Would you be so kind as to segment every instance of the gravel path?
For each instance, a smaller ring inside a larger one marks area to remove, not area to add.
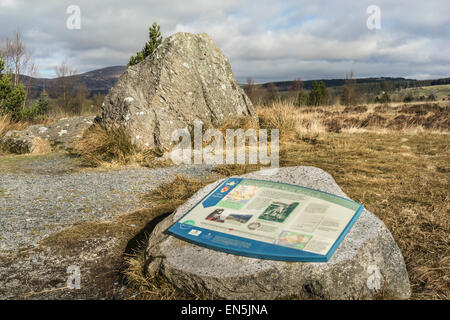
[[[191,166],[160,168],[153,169],[141,168],[106,171],[73,172],[73,164],[67,156],[57,156],[44,159],[39,158],[32,161],[24,161],[20,166],[16,164],[9,166],[15,170],[10,172],[3,170],[0,174],[0,251],[15,251],[22,247],[37,246],[38,242],[50,234],[60,230],[76,222],[109,220],[116,214],[125,212],[134,211],[144,206],[139,196],[178,174],[196,177],[210,175],[211,167],[205,166]]]
[[[39,245],[39,241],[54,233],[70,227],[82,221],[114,221],[114,217],[118,214],[135,211],[149,205],[141,200],[141,195],[180,174],[191,177],[212,176],[212,166],[182,166],[152,169],[146,168],[129,168],[117,170],[82,170],[76,159],[63,154],[54,154],[31,156],[0,156],[0,299],[127,299],[129,295],[120,272],[123,265],[123,252],[117,249],[121,240],[115,235],[102,234],[97,238],[87,239],[68,251],[46,246]],[[71,265],[80,269],[82,285],[79,290],[73,290],[67,287],[68,276],[67,269]]]

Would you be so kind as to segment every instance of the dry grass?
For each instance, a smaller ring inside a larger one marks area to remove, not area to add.
[[[85,132],[82,138],[76,141],[73,152],[80,157],[80,159],[83,165],[91,167],[97,167],[105,164],[106,163],[116,163],[119,165],[126,165],[133,161],[141,152],[141,151],[132,141],[130,136],[124,128],[107,128],[99,124],[95,124]]]
[[[223,164],[225,165],[218,165],[212,170],[217,174],[225,177],[233,175],[242,175],[251,172],[259,170],[263,167],[259,164],[233,164],[229,165]]]
[[[6,132],[10,130],[9,128],[11,124],[11,122],[8,116],[4,115],[0,115],[0,139],[3,137]]]
[[[350,110],[347,117],[337,117],[342,129],[353,127],[365,129],[369,131],[379,131],[380,129],[390,132],[422,131],[448,133],[450,129],[450,120],[449,122],[450,109],[448,103],[433,103],[415,104],[411,104],[371,105],[366,113],[361,113],[355,112]],[[336,132],[340,132],[338,127]]]
[[[217,180],[212,177],[201,180],[187,178],[181,175],[176,175],[173,180],[169,182],[163,183],[155,189],[149,192],[143,196],[143,200],[152,203],[156,203],[160,204],[165,203],[171,203],[175,200],[185,201],[191,197],[194,193],[207,184]]]
[[[38,124],[47,125],[52,124],[56,122],[62,118],[66,118],[70,116],[66,114],[61,114],[42,117],[37,117],[36,119],[30,120],[12,121],[9,115],[5,115],[0,114],[0,139],[7,131],[14,130],[23,130],[32,125]]]
[[[197,298],[185,294],[160,277],[156,277],[150,278],[145,275],[144,269],[145,259],[144,250],[142,250],[134,255],[126,258],[125,262],[127,266],[124,272],[127,280],[127,287],[132,293],[129,299],[142,300],[166,300],[173,299],[180,300]]]
[[[300,110],[284,105],[274,105],[274,109],[266,108],[258,108],[261,127],[281,129],[280,166],[309,165],[319,167],[332,174],[347,195],[364,206],[380,218],[388,227],[400,248],[405,260],[411,283],[413,299],[450,299],[450,252],[449,248],[450,236],[449,178],[450,166],[449,136],[448,129],[442,126],[447,106],[423,105],[400,103],[396,105],[380,105],[358,106],[348,108],[335,106],[321,112],[320,108],[312,110]],[[390,121],[402,114],[419,114],[426,119],[435,116],[441,128],[423,126],[423,124],[411,124],[407,126],[386,126],[386,122],[373,121],[365,127],[355,126],[341,129],[336,132],[324,124],[324,120],[332,118],[333,114],[342,116],[342,124],[346,119],[359,118],[361,123],[369,117],[378,115]],[[180,177],[155,193],[152,201],[162,201],[168,203],[184,197],[201,188],[204,184],[192,184]],[[225,176],[244,173],[258,169],[259,165],[223,165],[216,168],[216,173]]]
[[[391,231],[404,256],[413,291],[412,299],[450,299],[450,256],[449,175],[450,171],[449,132],[449,104],[398,103],[389,105],[337,106],[314,108],[296,108],[287,104],[276,104],[271,107],[257,108],[261,128],[278,128],[280,132],[280,166],[309,165],[319,167],[332,174],[347,195],[364,206],[379,217]],[[80,225],[68,233],[48,239],[53,245],[74,248],[90,237],[99,237],[107,231],[128,240],[146,223],[166,210],[173,210],[211,180],[199,181],[176,176],[174,181],[162,185],[145,196],[146,201],[156,206],[146,213],[123,216],[112,224],[100,225]],[[145,278],[143,256],[141,251],[126,259],[127,265],[126,272],[130,289],[137,299],[182,299],[186,297],[161,279],[149,279]],[[129,163],[136,160],[139,153],[121,133],[112,136],[99,129],[85,144],[86,156],[98,165],[106,161]],[[240,174],[259,169],[259,165],[223,165],[216,168],[215,173],[224,176]],[[223,128],[253,128],[256,124],[246,119],[231,119]]]
[[[13,130],[22,130],[31,124],[28,122],[16,122],[12,121],[10,116],[6,115],[1,115],[0,113],[0,140],[8,131]]]
[[[128,256],[125,260],[125,267],[123,272],[126,278],[128,287],[132,294],[132,299],[202,299],[201,293],[197,296],[190,296],[174,287],[164,279],[158,276],[151,278],[146,276],[145,271],[145,242],[143,246],[132,255]],[[174,210],[181,204],[192,196],[196,192],[203,187],[217,179],[217,177],[212,177],[200,180],[188,178],[178,175],[171,181],[163,184],[147,193],[143,198],[147,203],[167,206]]]
[[[46,118],[51,119],[57,120],[63,118],[79,116],[91,116],[100,115],[101,113],[101,109],[92,105],[86,105],[80,110],[75,111],[77,112],[71,112],[67,110],[64,109],[64,108],[57,104],[50,104],[50,107],[45,116]]]
[[[390,229],[404,255],[413,290],[412,299],[448,299],[450,295],[450,251],[449,186],[450,158],[449,147],[450,111],[448,103],[398,103],[394,104],[343,107],[339,106],[297,109],[279,104],[272,107],[258,109],[261,123],[269,127],[278,128],[286,133],[281,135],[280,157],[280,166],[312,165],[330,172],[346,193],[353,199],[364,204],[370,211],[375,213]],[[315,126],[318,120],[322,125]]]
[[[154,206],[154,207],[120,215],[112,221],[104,222],[81,222],[69,228],[53,234],[39,242],[42,247],[51,247],[55,253],[66,257],[71,256],[76,257],[95,250],[99,246],[105,246],[102,256],[85,266],[85,271],[88,275],[84,279],[83,290],[94,291],[95,296],[101,296],[113,298],[110,294],[115,283],[122,280],[123,275],[126,275],[129,288],[124,295],[134,299],[144,299],[182,298],[183,294],[166,282],[161,282],[157,279],[148,279],[143,276],[144,268],[137,269],[137,262],[142,262],[145,243],[138,242],[137,247],[128,254],[124,254],[129,244],[130,239],[141,233],[148,223],[172,211],[183,202],[175,200],[171,203]],[[156,293],[151,289],[158,285],[158,289]],[[109,249],[108,244],[112,244]]]
[[[258,121],[257,121],[253,118],[250,116],[242,117],[238,117],[234,116],[236,117],[231,117],[226,120],[225,123],[220,126],[219,130],[225,133],[226,128],[227,129],[243,129],[244,131],[251,128],[257,129],[259,126]]]
[[[448,135],[426,133],[411,135],[404,133],[388,134],[368,133],[357,134],[325,134],[316,145],[303,143],[283,149],[280,156],[282,166],[310,165],[322,168],[333,175],[340,186],[354,200],[364,204],[367,209],[374,213],[388,226],[404,255],[413,290],[413,298],[422,299],[448,299],[450,295],[449,284],[449,237],[450,233],[449,198],[449,156]]]
[[[102,283],[102,290],[108,291],[121,275],[125,275],[128,290],[127,295],[131,299],[198,299],[202,296],[188,296],[163,279],[159,278],[149,278],[145,276],[144,264],[145,264],[144,254],[146,243],[140,241],[132,251],[124,256],[125,250],[130,240],[145,229],[147,225],[159,217],[172,212],[195,192],[207,184],[215,180],[214,178],[198,180],[177,176],[170,183],[166,183],[147,193],[144,198],[152,207],[129,213],[121,214],[112,221],[102,222],[84,222],[78,223],[69,228],[53,234],[41,241],[41,245],[52,248],[61,255],[77,255],[87,250],[86,245],[101,239],[114,239],[115,246],[108,254],[108,265],[118,266],[106,273],[101,267],[96,275],[96,269],[92,270],[90,278],[95,279],[95,283]],[[85,283],[84,287],[89,286]]]
[[[0,141],[6,133],[11,130],[22,130],[26,128],[29,124],[24,122],[15,122],[11,120],[10,116],[0,114]],[[1,143],[0,145],[0,155],[8,153],[7,150],[3,149]]]
[[[257,109],[262,128],[279,128],[282,141],[294,140],[302,136],[316,136],[323,133],[330,132],[338,133],[343,132],[357,133],[362,132],[389,132],[408,131],[413,133],[423,131],[448,133],[450,129],[450,107],[447,101],[443,103],[399,103],[379,105],[373,104],[347,107],[341,106],[309,107],[299,108],[287,103],[276,103],[269,107],[261,107]]]
[[[160,167],[168,165],[170,161],[164,160],[154,160],[162,154],[156,150],[142,148],[133,143],[130,135],[125,128],[106,127],[101,124],[95,124],[85,132],[82,138],[76,141],[72,153],[79,157],[81,164],[87,167],[99,167],[107,169],[118,168],[128,165],[142,166],[147,167]]]
[[[298,112],[298,108],[296,108],[292,105],[280,103],[276,103],[269,107],[265,107],[257,109],[261,128],[274,129],[280,129],[280,140],[283,141],[295,139],[301,130],[305,130],[307,126],[303,126],[303,121],[305,117],[300,113]]]
[[[122,214],[112,221],[102,222],[95,222],[89,221],[77,223],[67,229],[52,234],[48,237],[42,240],[41,244],[58,250],[62,253],[72,253],[83,246],[86,241],[102,238],[107,238],[112,237],[118,239],[119,244],[117,252],[122,255],[124,248],[128,241],[138,232],[145,227],[148,222],[157,217],[166,213],[171,212],[183,202],[178,201],[174,201],[170,204],[163,204],[146,209],[138,210],[134,212]]]

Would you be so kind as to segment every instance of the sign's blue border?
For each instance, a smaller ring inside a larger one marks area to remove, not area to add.
[[[217,187],[203,198],[166,231],[174,236],[190,243],[211,249],[233,254],[238,255],[261,259],[300,262],[327,262],[332,256],[338,247],[365,208],[360,204],[354,201],[340,196],[306,187],[286,183],[260,179],[245,178],[246,180],[265,181],[299,187],[323,193],[355,203],[359,206],[352,218],[337,239],[326,255],[321,255],[282,246],[254,240],[203,228],[179,222],[196,207],[232,180],[244,180],[241,178],[227,178]],[[191,234],[197,232],[198,235]]]

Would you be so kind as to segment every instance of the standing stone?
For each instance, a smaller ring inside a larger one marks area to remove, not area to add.
[[[158,147],[164,150],[168,150],[172,144],[171,138],[174,130],[181,129],[193,124],[196,119],[202,120],[205,126],[219,126],[232,116],[251,116],[257,118],[251,102],[237,83],[233,75],[231,67],[227,59],[214,44],[207,34],[176,33],[165,40],[152,54],[139,64],[129,67],[106,97],[102,109],[102,120],[109,125],[123,126],[130,131],[133,141],[142,146],[149,147]]]
[[[204,294],[207,298],[228,299],[272,299],[293,297],[323,299],[374,299],[383,298],[404,299],[409,297],[411,293],[409,280],[403,257],[393,237],[382,221],[365,209],[329,261],[323,263],[288,262],[257,259],[229,254],[194,245],[166,234],[166,230],[224,180],[220,180],[203,188],[157,226],[150,236],[146,253],[148,276],[159,275],[180,289],[192,294]],[[262,171],[246,174],[241,177],[253,178],[300,185],[347,197],[329,174],[315,167],[287,167],[279,169],[274,175],[269,176]]]

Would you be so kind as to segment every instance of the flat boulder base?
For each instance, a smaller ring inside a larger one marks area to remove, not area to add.
[[[161,276],[180,289],[192,294],[203,294],[206,298],[225,299],[272,299],[283,298],[328,299],[407,299],[411,293],[409,280],[403,257],[395,241],[386,226],[374,215],[368,211],[364,210],[331,259],[325,263],[284,262],[251,258],[229,254],[197,246],[168,235],[163,232],[182,216],[193,206],[224,180],[220,180],[203,188],[158,225],[151,234],[146,252],[148,276]],[[329,174],[318,168],[312,167],[284,167],[270,175],[264,170],[244,175],[241,177],[253,178],[302,185],[348,198]]]
[[[30,126],[25,129],[20,131],[16,130],[8,131],[0,141],[0,142],[9,152],[18,154],[31,153],[43,153],[48,152],[58,147],[64,149],[71,149],[75,140],[81,138],[86,129],[88,129],[94,122],[95,116],[89,116],[85,117],[77,117],[63,118],[52,124],[48,125],[43,125],[39,124]]]

